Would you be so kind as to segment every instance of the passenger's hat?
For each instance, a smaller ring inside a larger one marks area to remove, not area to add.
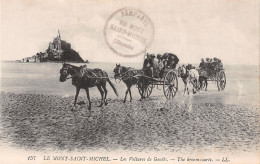
[[[150,57],[155,58],[155,55],[154,54],[150,54]]]
[[[160,55],[159,53],[157,56],[158,59],[161,59],[162,57],[161,53]]]

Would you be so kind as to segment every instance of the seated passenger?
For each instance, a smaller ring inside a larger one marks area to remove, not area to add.
[[[166,53],[163,55],[168,56],[167,62],[166,63],[166,67],[171,69],[175,69],[177,64],[178,64],[179,60],[177,56],[174,54],[168,53]]]
[[[211,67],[213,71],[216,71],[218,68],[217,69],[218,65],[218,60],[215,56],[213,59],[213,62],[211,63]]]
[[[211,63],[212,59],[208,58],[206,58],[206,64],[205,62],[206,69],[210,69],[211,65]]]
[[[161,58],[162,62],[163,62],[163,66],[166,67],[169,55],[167,54],[169,53],[164,53]]]
[[[153,77],[158,78],[159,78],[159,76],[160,72],[163,67],[162,65],[161,67],[162,63],[161,60],[160,55],[157,55],[156,59],[154,56],[153,65]]]
[[[203,58],[202,57],[201,62],[199,66],[200,69],[205,69],[206,68],[206,64]]]
[[[163,67],[163,62],[162,55],[160,54],[158,54],[156,58],[157,58],[158,63],[160,71]]]
[[[146,76],[153,77],[153,73],[154,61],[155,56],[152,54],[148,54],[147,52],[147,57],[144,61],[143,67],[144,73]]]

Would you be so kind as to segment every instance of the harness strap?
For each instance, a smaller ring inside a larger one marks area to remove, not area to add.
[[[78,73],[70,77],[66,78],[67,79],[73,78],[74,77],[80,74]]]
[[[127,73],[131,71],[142,71],[138,69],[131,68],[122,74],[124,73],[117,77],[117,79],[120,79],[120,80],[122,79],[122,80],[124,80],[131,78]],[[135,77],[135,76],[132,76],[132,77]],[[144,70],[142,69],[142,70]],[[125,78],[126,77],[126,78]]]

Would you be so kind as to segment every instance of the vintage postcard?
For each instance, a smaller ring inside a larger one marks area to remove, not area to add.
[[[89,0],[1,0],[1,32],[0,38],[1,60],[0,75],[1,79],[0,108],[0,164],[86,164],[97,163],[134,164],[138,163],[165,164],[260,164],[259,140],[260,134],[259,119],[259,0]]]

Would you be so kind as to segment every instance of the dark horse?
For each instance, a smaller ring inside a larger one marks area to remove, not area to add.
[[[107,95],[106,83],[108,80],[108,82],[117,96],[118,96],[116,88],[114,86],[108,77],[107,73],[104,71],[100,69],[94,68],[96,69],[87,69],[86,67],[82,66],[79,67],[68,64],[63,63],[62,69],[60,71],[60,82],[65,82],[69,74],[71,76],[73,85],[76,86],[76,93],[75,97],[74,106],[76,105],[77,100],[80,89],[85,89],[89,103],[89,105],[88,109],[91,109],[91,103],[89,93],[89,88],[94,87],[96,86],[101,94],[101,101],[100,108],[103,104],[107,105],[106,97]]]
[[[114,78],[117,79],[122,79],[122,81],[126,84],[127,88],[126,92],[125,93],[125,97],[123,102],[125,103],[126,101],[127,95],[129,91],[130,98],[130,102],[132,101],[131,88],[134,85],[138,84],[138,82],[140,79],[142,77],[137,75],[142,75],[145,73],[141,70],[139,70],[133,69],[135,68],[121,66],[120,64],[116,64],[116,66],[113,72],[114,72]]]
[[[196,69],[199,71],[199,88],[200,90],[204,90],[207,91],[208,82],[207,78],[208,76],[208,72],[204,70],[203,70],[200,68]]]
[[[207,91],[208,82],[207,81],[207,77],[203,75],[200,75],[199,77],[199,81],[200,85],[199,86],[200,90],[204,90]]]

